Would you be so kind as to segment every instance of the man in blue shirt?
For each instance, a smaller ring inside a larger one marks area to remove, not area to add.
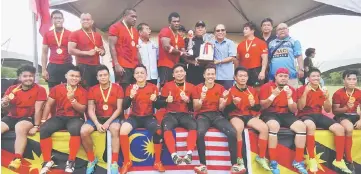
[[[226,29],[224,25],[222,24],[218,24],[214,29],[215,38],[217,38],[213,41],[214,47],[214,63],[216,66],[216,82],[224,86],[227,90],[233,86],[233,78],[234,68],[233,61],[235,60],[236,56],[236,47],[234,42],[233,41],[226,38]]]
[[[269,50],[270,64],[269,79],[274,80],[275,73],[277,69],[283,67],[288,69],[290,73],[290,78],[288,84],[296,89],[298,86],[298,78],[302,78],[304,75],[304,69],[303,62],[301,45],[299,41],[294,39],[289,36],[289,30],[287,24],[282,23],[277,26],[277,38],[269,43]],[[297,58],[298,66],[298,70],[296,69],[295,60]]]

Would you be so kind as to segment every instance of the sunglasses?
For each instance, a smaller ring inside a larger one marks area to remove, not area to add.
[[[224,29],[217,29],[216,32],[223,32],[227,30]]]

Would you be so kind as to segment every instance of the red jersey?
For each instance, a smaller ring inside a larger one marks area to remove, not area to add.
[[[184,91],[186,96],[188,96],[191,101],[191,94],[194,88],[194,85],[190,83],[185,82],[185,87],[184,84],[182,86],[178,86],[175,82],[176,81],[170,81],[165,84],[161,91],[161,96],[164,97],[168,97],[168,96],[170,92],[173,97],[173,102],[171,103],[167,103],[167,107],[166,108],[167,112],[180,112],[187,113],[189,112],[188,103],[184,102],[181,98],[180,94],[183,90]]]
[[[49,47],[50,51],[49,63],[60,64],[72,63],[72,57],[69,55],[68,50],[68,46],[69,36],[71,35],[71,31],[64,29],[64,32],[61,40],[61,32],[56,32],[56,38],[57,36],[59,42],[61,41],[60,46],[59,48],[54,34],[54,30],[53,30],[46,32],[43,38],[43,45],[47,45]],[[57,49],[60,48],[62,51],[61,55],[57,53]]]
[[[237,52],[239,59],[240,65],[248,69],[260,67],[262,66],[262,62],[261,55],[266,54],[268,54],[268,47],[266,42],[256,37],[251,41],[246,39],[240,43],[239,44],[237,48]],[[247,45],[248,47],[248,53],[247,50]]]
[[[111,117],[117,108],[117,100],[119,99],[123,99],[124,97],[124,93],[122,87],[117,84],[113,83],[112,84],[112,89],[111,89],[107,103],[105,103],[100,89],[100,84],[97,85],[90,88],[88,92],[88,100],[94,100],[96,108],[95,109],[95,113],[97,117]],[[110,88],[103,90],[104,97],[106,98]],[[108,109],[104,111],[103,107],[104,103],[108,105]]]
[[[289,113],[287,97],[286,91],[282,90],[279,95],[275,98],[271,105],[266,109],[262,110],[263,113],[267,112],[278,113]],[[259,97],[260,95],[260,100],[265,100],[272,94],[272,90],[276,88],[277,87],[275,83],[273,82],[268,82],[261,87]],[[297,99],[297,97],[296,91],[293,87],[289,86],[289,87],[292,91],[292,98],[295,103]]]
[[[333,94],[332,100],[332,104],[340,104],[341,109],[342,108],[346,106],[351,96],[349,96],[346,93],[346,92],[345,88],[342,88],[338,90]],[[357,113],[357,108],[361,103],[361,90],[356,88],[355,88],[354,92],[352,95],[355,99],[354,106],[346,111],[348,112],[346,113]]]
[[[138,89],[137,92],[137,93],[132,100],[131,105],[131,114],[129,115],[141,116],[145,116],[152,115],[153,113],[153,103],[150,99],[150,98],[152,94],[156,94],[158,97],[158,90],[156,85],[149,83],[147,83],[146,86],[143,87]],[[130,96],[130,92],[133,87],[134,83],[133,85],[129,85],[126,90],[126,97],[128,97]]]
[[[301,110],[298,110],[298,115],[300,116],[310,114],[322,114],[322,111],[323,105],[326,100],[325,96],[324,96],[322,91],[319,87],[316,91],[310,90],[308,94],[307,93],[306,103],[305,107]],[[297,94],[298,100],[301,98],[304,92],[307,85],[304,85],[297,89]]]
[[[137,31],[135,27],[132,27],[129,31],[133,33],[133,40],[132,39],[125,25],[122,22],[118,22],[110,26],[109,31],[109,36],[115,36],[118,38],[115,46],[117,54],[117,59],[120,66],[127,68],[135,68],[139,63],[137,55],[137,48],[139,37],[138,31]],[[134,41],[135,45],[133,47],[132,42],[133,41]]]
[[[67,93],[66,84],[59,84],[51,89],[49,96],[51,98],[55,100],[56,106],[56,116],[62,116],[71,117],[75,116],[79,117],[84,115],[83,114],[76,111],[73,107],[70,100],[67,97]],[[84,88],[79,85],[76,90],[74,96],[78,103],[79,103],[83,105],[87,105],[87,92]]]
[[[213,87],[209,89],[208,90],[206,93],[206,97],[203,102],[202,105],[201,109],[197,112],[199,113],[215,111],[219,111],[219,101],[222,96],[223,98],[223,93],[225,90],[225,88],[223,86],[216,83],[215,83]],[[202,91],[202,87],[204,86],[203,82],[202,84],[197,85],[193,91],[192,95],[193,99],[200,99]]]
[[[166,37],[170,39],[170,45],[174,47],[174,48],[178,47],[179,50],[185,47],[184,39],[178,34],[177,36],[175,37],[172,32],[172,30],[168,27],[164,27],[160,32],[158,37],[159,45],[159,54],[158,67],[164,67],[173,68],[174,65],[178,63],[180,59],[180,55],[178,54],[171,54],[163,48],[163,43],[162,45],[161,39],[162,37]],[[178,42],[176,44],[176,37],[177,37],[178,38]]]
[[[94,36],[94,41],[92,33],[88,33],[88,37],[86,34],[82,29],[79,30],[75,31],[70,35],[69,42],[73,42],[77,44],[76,48],[82,51],[88,51],[94,49],[95,47],[102,48],[103,48],[103,43],[102,38],[100,34],[96,32],[93,32]],[[76,63],[78,64],[95,65],[99,65],[100,63],[100,58],[98,53],[97,53],[93,56],[76,56]],[[93,42],[95,42],[95,46],[94,43]]]
[[[251,87],[247,87],[247,89],[246,90],[242,90],[237,87],[234,85],[230,90],[230,92],[228,96],[227,104],[231,104],[229,103],[233,102],[233,97],[238,97],[242,100],[236,105],[237,108],[229,113],[229,116],[241,116],[256,115],[258,112],[251,110],[250,111],[251,106],[249,100],[249,96],[252,95],[255,101],[255,105],[259,104],[259,100],[258,95],[255,89]]]
[[[35,112],[35,105],[36,101],[45,101],[47,100],[47,96],[45,88],[37,84],[34,84],[30,89],[25,91],[25,90],[14,91],[13,93],[15,97],[13,98],[15,99],[10,100],[10,107],[8,115],[10,117],[20,118],[23,117],[30,117],[34,116]],[[15,89],[20,85],[12,85],[6,90],[5,95],[9,95]]]

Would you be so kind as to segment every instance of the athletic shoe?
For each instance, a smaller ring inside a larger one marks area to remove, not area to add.
[[[21,165],[21,159],[20,158],[16,158],[12,160],[8,166],[9,169],[13,170],[17,170]]]
[[[86,170],[86,174],[93,174],[95,172],[96,164],[98,163],[98,159],[96,158],[95,157],[94,161],[88,161],[87,169]]]
[[[73,173],[75,168],[75,161],[70,161],[69,159],[66,163],[65,172],[68,173]]]
[[[352,172],[353,171],[349,170],[345,163],[345,162],[343,159],[339,161],[334,160],[332,163],[332,164],[343,172],[346,173],[351,174]]]
[[[172,161],[173,159],[174,164],[178,165],[182,163],[183,160],[182,159],[178,154],[174,153],[172,156]]]
[[[242,164],[243,165],[235,164],[231,167],[231,174],[244,174],[246,171],[245,166]]]
[[[269,166],[268,161],[266,158],[260,158],[257,154],[256,158],[256,162],[262,166],[262,168],[263,168],[268,171],[270,171],[271,170]]]
[[[205,165],[202,165],[194,167],[194,172],[195,170],[196,174],[207,174],[208,172],[207,171],[207,167]]]
[[[317,162],[315,158],[310,158],[309,161],[309,165],[308,163],[311,172],[317,172],[318,170]]]
[[[165,172],[165,169],[162,163],[160,162],[156,163],[155,162],[153,167],[160,172]]]
[[[50,170],[55,164],[53,160],[49,160],[51,161],[45,162],[43,163],[42,168],[40,172],[40,174],[45,174],[50,171]]]
[[[308,174],[307,169],[306,170],[305,165],[303,161],[299,162],[297,162],[294,160],[292,164],[293,167],[297,169],[300,174]]]
[[[191,164],[192,162],[192,154],[186,154],[183,159],[183,161],[187,164]]]
[[[271,161],[270,162],[270,167],[272,174],[280,174],[280,170],[279,170],[277,161],[273,160]]]
[[[346,160],[345,159],[345,163],[349,170],[353,172],[354,172],[355,168],[353,162],[349,162]]]
[[[117,163],[118,162],[113,162],[111,165],[111,166],[110,170],[111,174],[119,174],[119,167]]]
[[[123,162],[123,165],[121,170],[121,174],[126,174],[132,165],[132,162],[126,162],[128,163]]]

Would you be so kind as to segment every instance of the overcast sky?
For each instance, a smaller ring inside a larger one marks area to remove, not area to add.
[[[350,58],[360,58],[359,54],[359,50],[361,47],[361,38],[355,39],[358,37],[361,30],[361,17],[347,16],[336,16],[332,15],[313,18],[298,23],[290,27],[290,32],[291,36],[301,41],[303,50],[309,47],[313,47],[317,49],[317,61],[318,63],[330,60],[335,60],[341,58],[347,59]],[[1,43],[4,43],[7,39],[11,38],[11,42],[3,47],[1,49],[5,49],[23,54],[29,55],[33,54],[32,14],[29,7],[29,0],[1,0],[2,5],[1,8]],[[80,26],[79,19],[71,14],[65,12],[65,27],[72,31],[78,29]],[[38,36],[39,54],[40,54],[42,38],[39,34]]]

